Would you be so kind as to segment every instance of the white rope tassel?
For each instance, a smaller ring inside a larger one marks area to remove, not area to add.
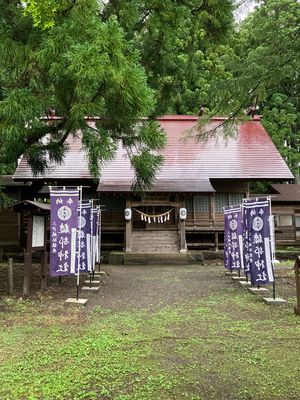
[[[168,213],[167,216],[167,220],[170,220],[170,213]]]
[[[155,224],[156,221],[156,217],[153,218]]]
[[[144,218],[144,215],[142,213],[141,215],[141,219],[143,222]]]
[[[148,218],[148,222],[150,225],[151,221],[151,218],[149,216]]]

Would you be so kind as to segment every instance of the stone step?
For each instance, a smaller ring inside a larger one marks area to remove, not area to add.
[[[132,252],[137,253],[149,253],[153,252],[160,253],[173,253],[179,251],[179,235],[177,231],[155,231],[157,230],[150,231],[144,230],[146,231],[132,231],[132,238],[131,243]]]
[[[166,264],[172,265],[176,264],[179,265],[185,264],[189,264],[193,262],[198,262],[194,259],[190,258],[189,254],[183,253],[176,253],[124,253],[124,265],[134,265],[138,264],[143,265],[150,265],[161,264],[168,265]]]

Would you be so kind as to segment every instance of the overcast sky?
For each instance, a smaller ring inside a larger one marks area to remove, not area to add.
[[[256,2],[254,1],[256,0],[249,0],[244,3],[246,4],[241,5],[237,11],[236,10],[235,17],[238,22],[239,21],[243,20],[250,12],[254,10]]]

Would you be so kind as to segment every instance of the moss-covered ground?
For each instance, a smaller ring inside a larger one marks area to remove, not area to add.
[[[279,270],[277,274],[278,289],[288,302],[284,307],[270,307],[225,276],[221,266],[150,267],[145,274],[145,268],[108,267],[108,274],[100,294],[90,294],[91,305],[83,309],[65,306],[63,300],[64,287],[50,287],[46,293],[35,292],[30,298],[10,297],[3,295],[0,301],[0,400],[22,399],[65,400],[71,399],[160,400],[174,399],[201,400],[213,399],[218,400],[300,400],[300,317],[293,314],[295,300],[293,274],[290,269]],[[120,295],[122,281],[129,291]],[[121,295],[122,301],[116,301]]]

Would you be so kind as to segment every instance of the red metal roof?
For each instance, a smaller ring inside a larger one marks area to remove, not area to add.
[[[272,185],[271,186],[271,192],[272,202],[300,202],[300,185],[298,184],[274,184]]]
[[[37,174],[39,175],[34,176],[27,162],[26,157],[22,157],[20,162],[13,176],[13,180],[18,180],[51,179],[92,179],[89,171],[87,158],[85,152],[81,147],[80,133],[79,131],[77,137],[69,136],[66,141],[69,147],[68,151],[66,153],[62,164],[49,163],[49,166],[44,175]]]
[[[198,141],[193,137],[183,140],[188,130],[193,135],[197,133],[197,126],[198,116],[165,116],[157,119],[167,133],[168,143],[162,153],[165,159],[164,165],[158,174],[155,186],[152,190],[159,191],[187,191],[204,192],[214,191],[209,182],[209,178],[222,179],[274,179],[291,180],[293,176],[257,117],[250,121],[238,124],[236,134],[225,140],[223,123],[225,119],[217,116],[204,129],[208,130],[218,127],[218,133]],[[68,141],[70,148],[62,165],[52,166],[43,177],[39,176],[34,178],[25,158],[20,162],[13,179],[80,179],[91,178],[88,169],[88,163],[84,152],[81,148],[80,139],[71,137]],[[126,152],[120,145],[114,160],[106,164],[101,171],[101,178],[98,190],[103,191],[129,191],[134,177]]]

